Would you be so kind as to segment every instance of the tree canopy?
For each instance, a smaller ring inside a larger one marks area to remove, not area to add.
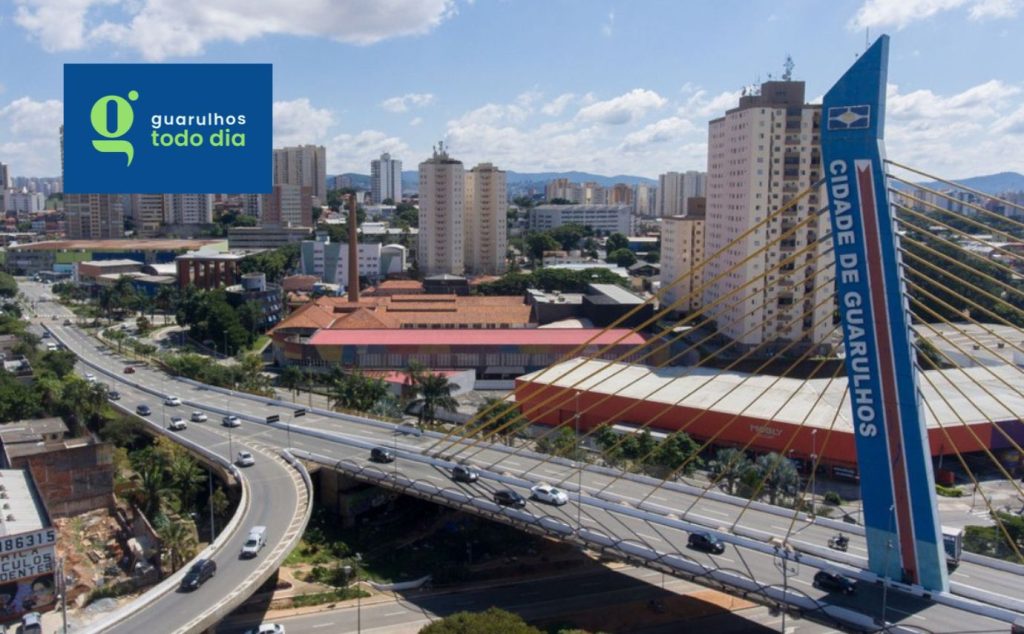
[[[420,630],[420,634],[543,634],[540,630],[529,625],[518,615],[493,607],[483,612],[458,612],[428,625]]]

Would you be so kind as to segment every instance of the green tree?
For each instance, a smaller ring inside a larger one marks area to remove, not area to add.
[[[423,423],[433,424],[436,420],[437,410],[442,409],[452,411],[456,410],[458,404],[451,394],[451,390],[455,387],[444,375],[427,372],[417,380],[415,388],[422,402],[419,414],[419,423],[422,427]]]
[[[55,350],[46,352],[40,356],[37,362],[37,370],[51,373],[58,379],[62,379],[72,372],[77,361],[77,355],[73,352],[69,350]]]
[[[158,531],[161,542],[162,555],[166,560],[170,568],[169,572],[172,573],[180,569],[183,564],[193,558],[197,551],[197,542],[193,522],[179,520],[165,523]]]
[[[206,484],[206,474],[189,454],[175,456],[169,464],[170,479],[176,491],[184,511],[192,511],[195,507],[195,498],[197,494]]]
[[[768,495],[769,504],[776,505],[783,499],[795,495],[799,486],[799,475],[793,462],[780,454],[775,452],[759,456],[748,470],[744,477],[748,485],[752,487],[755,493]]]
[[[629,241],[627,237],[621,233],[613,233],[606,239],[605,248],[606,252],[610,253],[619,249],[629,249]]]
[[[507,445],[511,445],[512,439],[522,434],[529,423],[520,413],[517,404],[513,401],[492,397],[488,397],[478,409],[477,415],[481,417],[478,423],[480,430],[489,434],[494,433]]]
[[[18,290],[17,282],[14,277],[4,272],[0,272],[0,297],[13,298],[17,296]]]
[[[579,459],[583,456],[578,444],[578,439],[574,431],[567,426],[561,426],[558,429],[548,433],[537,440],[537,451],[565,458]]]
[[[369,377],[358,371],[347,373],[339,373],[332,377],[330,392],[330,398],[333,407],[366,412],[370,410],[381,400],[389,394],[387,385],[380,379]]]
[[[522,618],[517,615],[498,608],[492,607],[485,611],[477,613],[465,612],[458,612],[428,625],[420,630],[420,634],[542,634],[542,631],[527,624]]]
[[[606,261],[625,268],[631,266],[638,261],[634,252],[627,248],[623,249],[617,249],[608,253]]]
[[[732,495],[736,495],[736,487],[743,475],[750,467],[750,462],[745,453],[737,448],[724,448],[717,451],[714,458],[709,465],[711,474],[718,480],[725,483],[727,492]]]
[[[296,398],[298,389],[305,383],[305,378],[302,371],[296,366],[292,365],[287,365],[280,373],[278,379],[279,386],[289,390],[293,395],[293,400]]]
[[[687,434],[682,432],[672,434],[658,445],[651,458],[650,462],[675,472],[681,469],[682,475],[690,475],[698,468],[702,466],[702,461],[697,455],[701,446]]]
[[[293,243],[271,250],[265,251],[251,255],[242,260],[240,268],[242,273],[264,272],[269,282],[279,283],[284,276],[296,268],[300,258],[300,249],[298,243]]]
[[[561,245],[548,233],[532,233],[526,239],[527,254],[533,261],[542,260],[544,252],[559,250]]]
[[[562,250],[569,251],[577,248],[581,239],[589,233],[588,229],[581,225],[574,223],[568,223],[552,229],[548,232],[551,237],[559,243]]]

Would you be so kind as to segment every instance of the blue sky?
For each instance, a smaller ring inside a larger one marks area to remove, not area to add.
[[[819,98],[864,48],[866,31],[892,35],[887,149],[889,157],[951,178],[1024,168],[1024,0],[720,0],[714,1],[472,0],[0,0],[0,158],[17,175],[56,175],[59,170],[57,131],[61,119],[62,65],[67,62],[273,62],[275,71],[275,144],[320,143],[328,147],[328,172],[369,171],[369,161],[385,150],[401,158],[408,170],[430,155],[431,145],[444,138],[454,156],[471,165],[485,160],[516,171],[577,170],[653,177],[667,170],[706,169],[706,122],[733,106],[742,87],[780,75],[786,54],[795,60],[794,78],[806,81],[808,99]]]

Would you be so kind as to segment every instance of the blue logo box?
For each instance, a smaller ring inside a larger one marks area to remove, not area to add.
[[[272,65],[266,64],[65,64],[64,69],[64,125],[63,148],[64,191],[68,193],[269,193],[272,188]]]

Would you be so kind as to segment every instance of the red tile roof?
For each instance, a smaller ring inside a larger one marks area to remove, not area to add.
[[[645,342],[642,336],[627,329],[614,329],[603,332],[598,329],[554,329],[516,328],[512,329],[366,329],[319,330],[308,340],[311,345],[433,345],[465,346],[512,345],[526,346],[533,345],[604,345],[616,343],[623,345],[639,345]]]

